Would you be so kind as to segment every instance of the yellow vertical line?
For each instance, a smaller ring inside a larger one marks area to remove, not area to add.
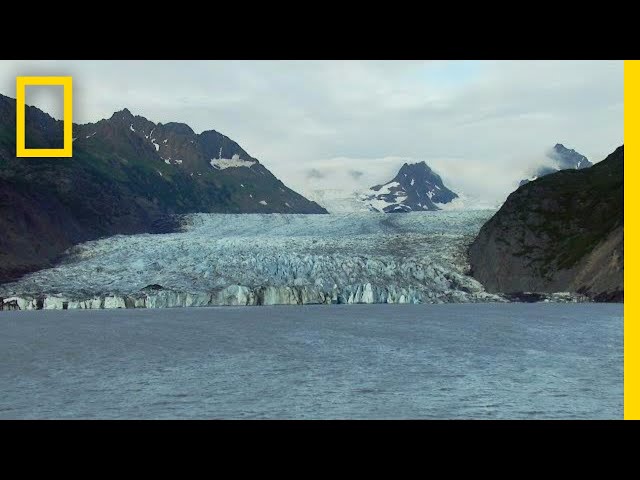
[[[22,156],[26,147],[25,142],[25,92],[26,86],[23,79],[17,76],[16,81],[16,156],[18,157]]]
[[[640,176],[637,161],[640,144],[639,128],[640,122],[640,104],[639,100],[640,84],[640,60],[626,60],[624,64],[624,135],[625,151],[624,174],[624,329],[624,419],[640,419],[640,407],[638,378],[639,374],[638,361],[640,354],[637,310],[635,302],[637,288],[632,275],[634,271],[638,271],[638,222],[634,221],[633,214],[638,202],[637,186],[632,185]]]
[[[71,157],[72,155],[72,128],[73,124],[72,105],[72,77],[67,77],[63,86],[63,118],[64,122],[63,129],[63,133],[64,141],[63,139],[64,155],[62,156]]]

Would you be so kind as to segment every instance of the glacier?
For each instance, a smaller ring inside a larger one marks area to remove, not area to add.
[[[15,282],[0,286],[0,310],[61,309],[157,308],[234,305],[395,303],[506,302],[505,296],[487,293],[479,282],[468,275],[466,248],[494,210],[424,212],[397,215],[363,212],[333,215],[275,214],[196,214],[181,216],[182,231],[165,234],[120,235],[88,242],[72,247],[55,267],[32,273]]]

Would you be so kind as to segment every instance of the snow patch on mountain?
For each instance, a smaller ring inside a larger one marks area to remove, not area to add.
[[[239,154],[234,154],[231,159],[220,158],[212,159],[210,160],[210,164],[215,168],[222,170],[227,168],[231,168],[244,167],[249,168],[257,162],[245,160],[240,159]]]
[[[368,194],[364,196],[364,202],[377,211],[388,213],[402,213],[425,210],[440,210],[439,204],[446,204],[457,198],[457,194],[445,187],[440,176],[435,173],[424,161],[412,164],[404,164],[394,179],[382,185],[377,185],[371,188]]]
[[[357,190],[352,191],[337,189],[315,189],[305,191],[305,197],[317,203],[327,209],[330,214],[339,214],[371,211],[371,208],[363,201],[364,191]]]

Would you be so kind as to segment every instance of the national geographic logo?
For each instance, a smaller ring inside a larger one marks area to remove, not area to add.
[[[52,157],[72,157],[72,76],[20,76],[16,78],[16,157],[39,157],[43,158]],[[27,149],[25,145],[25,91],[27,86],[63,86],[63,148],[59,149]]]

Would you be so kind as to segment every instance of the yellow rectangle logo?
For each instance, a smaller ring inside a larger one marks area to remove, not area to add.
[[[20,76],[16,78],[16,157],[72,157],[72,77],[68,76]],[[59,149],[27,149],[25,145],[25,94],[26,86],[63,86],[63,148]]]

